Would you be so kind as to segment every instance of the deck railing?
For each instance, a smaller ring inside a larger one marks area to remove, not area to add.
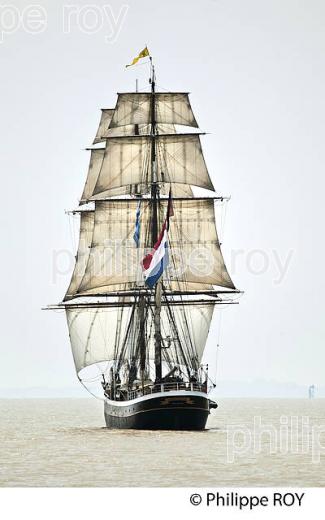
[[[142,389],[141,387],[135,390],[128,391],[126,399],[131,400],[144,395],[149,395],[155,393],[161,392],[176,391],[191,391],[206,392],[206,385],[201,383],[195,382],[170,382],[168,383],[162,383],[146,386]]]

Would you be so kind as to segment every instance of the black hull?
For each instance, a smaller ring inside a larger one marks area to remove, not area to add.
[[[209,413],[209,400],[206,394],[197,392],[169,392],[171,391],[148,396],[144,396],[133,400],[118,402],[107,399],[105,400],[104,411],[106,424],[107,428],[126,429],[167,430],[204,430]]]

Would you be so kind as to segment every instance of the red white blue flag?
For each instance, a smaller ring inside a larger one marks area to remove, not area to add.
[[[173,211],[171,196],[171,192],[170,190],[168,202],[167,214],[158,239],[150,253],[146,255],[142,261],[142,265],[144,272],[145,282],[148,287],[153,288],[162,275],[169,263],[168,246],[168,241],[169,219],[174,214]]]

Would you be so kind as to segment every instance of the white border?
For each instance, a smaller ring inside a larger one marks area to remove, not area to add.
[[[263,518],[274,518],[305,519],[312,515],[312,520],[323,519],[325,506],[325,490],[320,488],[291,488],[152,488],[4,488],[0,489],[1,517],[7,520],[57,520],[61,519],[68,520],[127,519],[174,520],[178,517],[182,520],[200,519],[204,517],[215,518],[244,519],[248,518],[259,520]],[[208,507],[203,503],[197,507],[190,504],[190,496],[194,493],[198,493],[203,497],[209,492],[226,494],[232,491],[244,495],[268,496],[270,500],[274,492],[284,493],[305,493],[301,508],[297,505],[290,507],[257,507],[253,510],[242,510],[232,507],[218,507],[212,504]]]

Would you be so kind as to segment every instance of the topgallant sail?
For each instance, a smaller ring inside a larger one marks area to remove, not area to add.
[[[216,229],[214,207],[215,200],[223,198],[216,195],[203,155],[198,127],[186,92],[156,92],[155,72],[151,61],[150,92],[119,93],[115,109],[103,109],[98,130],[90,152],[90,165],[78,212],[80,216],[80,237],[73,274],[63,302],[56,307],[65,309],[74,361],[79,380],[84,383],[100,378],[103,393],[106,427],[120,428],[197,430],[205,427],[210,408],[218,406],[209,397],[210,385],[206,368],[201,362],[215,306],[231,302],[231,294],[238,293],[225,266]],[[194,197],[193,186],[209,190],[207,196]]]

